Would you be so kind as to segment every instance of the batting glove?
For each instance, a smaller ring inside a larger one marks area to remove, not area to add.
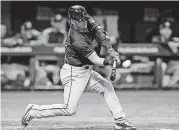
[[[107,49],[109,50],[107,51],[111,59],[114,61],[114,60],[117,61],[117,64],[120,64],[119,53],[117,53],[112,47],[111,49]]]

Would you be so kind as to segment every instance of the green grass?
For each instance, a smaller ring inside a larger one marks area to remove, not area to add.
[[[117,94],[120,100],[122,106],[129,120],[137,126],[139,130],[175,130],[179,130],[179,91],[116,91]],[[65,129],[88,130],[114,130],[114,124],[113,119],[104,100],[102,96],[94,93],[89,92],[85,92],[82,96],[80,102],[79,108],[77,113],[73,116],[69,117],[61,117],[47,118],[39,120],[32,120],[26,130],[58,130]],[[21,118],[23,115],[26,107],[29,103],[44,104],[50,104],[63,103],[63,91],[52,91],[48,92],[44,91],[40,92],[34,91],[36,92],[2,92],[1,103],[1,126],[2,130],[25,130],[20,124]]]

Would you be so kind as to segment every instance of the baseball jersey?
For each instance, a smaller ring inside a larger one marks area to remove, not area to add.
[[[95,51],[99,56],[100,52],[102,43],[102,41],[106,39],[106,36],[102,30],[101,30],[102,28],[96,24],[95,26],[97,26],[92,30],[87,29],[85,30],[79,30],[72,28],[71,27],[68,33],[68,36],[65,45],[65,63],[76,66],[89,65],[94,64],[87,58]]]

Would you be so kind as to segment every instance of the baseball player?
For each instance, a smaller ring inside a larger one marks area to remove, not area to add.
[[[70,26],[67,39],[65,45],[65,63],[62,68],[60,74],[61,81],[64,86],[64,104],[41,105],[33,104],[29,104],[22,119],[22,125],[27,126],[30,121],[34,118],[43,118],[59,116],[69,116],[74,115],[77,111],[78,106],[80,98],[83,93],[85,89],[88,89],[103,95],[106,102],[114,118],[115,122],[115,129],[124,130],[136,130],[136,127],[129,122],[126,118],[125,114],[120,104],[117,96],[111,82],[104,78],[98,73],[90,69],[89,65],[93,64],[102,66],[111,65],[115,61],[119,62],[119,56],[117,52],[112,48],[108,37],[104,30],[93,20],[91,16],[87,14],[87,12],[85,8],[79,5],[76,5],[69,8],[68,14]],[[104,46],[107,50],[108,53],[111,58],[108,60],[104,58],[100,58],[99,56],[101,46]]]

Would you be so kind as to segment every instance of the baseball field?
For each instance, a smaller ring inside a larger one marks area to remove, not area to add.
[[[120,100],[122,106],[127,116],[129,121],[135,124],[138,128],[138,130],[179,130],[179,90],[161,91],[156,90],[146,91],[124,91],[118,90],[116,92]],[[109,110],[102,96],[95,93],[89,92],[85,92],[81,98],[79,107],[76,115],[69,117],[58,117],[32,120],[26,130],[59,130],[64,129],[87,130],[114,130],[114,124],[113,119]],[[21,118],[23,115],[27,105],[30,103],[41,104],[52,104],[63,103],[63,91],[32,91],[28,92],[20,91],[14,92],[1,92],[1,130],[24,130],[20,123],[21,123]]]

